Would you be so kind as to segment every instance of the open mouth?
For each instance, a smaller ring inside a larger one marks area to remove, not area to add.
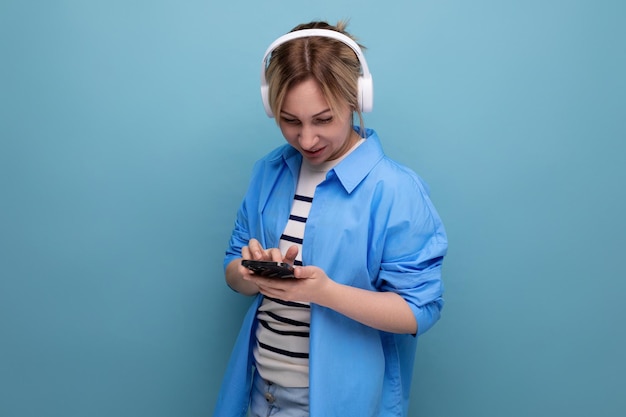
[[[303,150],[304,154],[308,157],[314,157],[318,156],[322,153],[325,148],[319,148],[319,149],[312,151]]]

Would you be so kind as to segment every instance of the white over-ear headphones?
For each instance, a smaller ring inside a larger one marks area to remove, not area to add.
[[[269,117],[274,117],[272,110],[269,103],[269,88],[265,74],[267,66],[267,62],[270,55],[278,46],[294,39],[315,36],[331,38],[338,40],[342,42],[354,50],[361,65],[362,73],[358,80],[358,99],[361,112],[371,112],[373,107],[373,81],[366,61],[362,51],[356,42],[349,37],[337,31],[325,29],[305,29],[292,32],[282,36],[277,39],[269,46],[264,55],[261,68],[261,92],[263,104],[266,112]]]

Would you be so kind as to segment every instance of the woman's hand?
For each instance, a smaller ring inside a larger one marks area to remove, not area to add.
[[[244,279],[255,283],[260,292],[267,297],[274,298],[286,301],[307,302],[322,304],[325,292],[334,283],[321,268],[313,266],[298,266],[294,268],[294,278],[289,279],[279,278],[270,278],[252,274],[244,275]]]
[[[292,265],[298,253],[298,247],[294,245],[289,248],[288,249],[284,257],[283,256],[278,248],[274,248],[264,249],[258,240],[252,239],[248,242],[248,246],[242,247],[242,259],[261,260],[265,261],[284,262]]]
[[[235,259],[227,265],[225,276],[227,284],[236,291],[245,295],[255,295],[261,291],[254,279],[259,277],[253,274],[245,267],[241,266],[241,260],[244,259],[283,262],[292,265],[298,253],[298,247],[294,245],[289,248],[284,257],[278,248],[273,248],[265,249],[257,239],[251,239],[246,246],[242,248],[242,258]]]

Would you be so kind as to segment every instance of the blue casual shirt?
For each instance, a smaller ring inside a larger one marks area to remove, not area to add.
[[[365,141],[329,172],[326,178],[317,188],[306,225],[302,253],[303,264],[321,267],[335,282],[374,291],[392,291],[403,297],[410,307],[418,324],[418,335],[393,334],[368,327],[328,308],[311,304],[309,387],[310,391],[310,415],[315,416],[406,416],[417,338],[438,320],[443,306],[441,273],[442,261],[447,249],[447,239],[443,225],[429,197],[426,185],[414,172],[385,156],[376,133],[368,128]],[[241,249],[254,237],[266,248],[277,247],[290,213],[302,158],[301,154],[288,144],[270,153],[255,164],[248,191],[240,207],[224,261],[224,267],[241,255]],[[256,311],[263,297],[258,294],[245,317],[225,375],[214,415],[219,417],[246,416],[250,393]]]

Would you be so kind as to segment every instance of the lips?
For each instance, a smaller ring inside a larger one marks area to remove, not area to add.
[[[323,152],[325,148],[321,148],[314,151],[311,151],[303,150],[303,153],[308,157],[315,157],[319,156]]]

